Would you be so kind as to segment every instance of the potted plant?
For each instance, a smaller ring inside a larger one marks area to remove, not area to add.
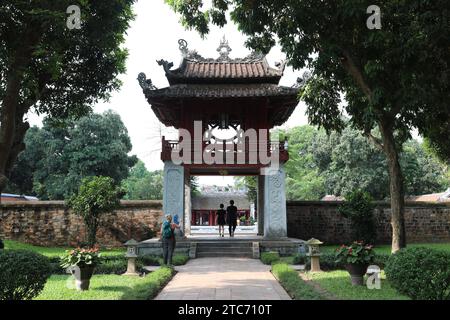
[[[81,291],[88,290],[90,285],[90,280],[93,274],[95,267],[99,264],[100,256],[99,249],[96,247],[92,248],[78,248],[71,250],[67,250],[65,255],[61,259],[61,266],[64,268],[70,268],[71,273],[75,276],[76,289]]]
[[[244,216],[243,214],[240,218],[240,225],[247,225],[247,222],[245,214]]]
[[[366,273],[368,266],[374,261],[375,255],[372,245],[368,245],[361,241],[354,241],[350,246],[343,245],[336,249],[336,262],[344,265],[346,269],[349,273],[351,277],[351,281],[352,285],[363,285],[363,278]]]

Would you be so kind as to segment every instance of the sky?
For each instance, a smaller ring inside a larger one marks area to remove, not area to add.
[[[139,0],[134,6],[136,18],[130,25],[124,46],[129,50],[129,56],[127,62],[127,72],[119,77],[124,84],[119,91],[112,93],[111,99],[107,102],[102,102],[95,106],[94,111],[100,113],[110,109],[118,113],[128,130],[133,147],[131,154],[137,155],[145,164],[148,170],[158,170],[163,168],[163,163],[160,159],[161,134],[171,138],[176,138],[177,134],[173,128],[167,128],[160,124],[147,102],[137,81],[137,76],[140,72],[144,72],[158,88],[167,87],[168,83],[162,67],[157,64],[156,60],[163,59],[174,62],[174,68],[178,67],[181,60],[181,54],[178,48],[178,39],[185,39],[190,50],[196,49],[199,54],[206,58],[217,58],[219,54],[216,50],[219,45],[220,39],[225,35],[232,50],[230,54],[231,58],[246,57],[250,52],[244,45],[246,38],[238,31],[237,26],[230,22],[223,28],[212,26],[208,36],[203,40],[196,31],[187,31],[179,22],[179,18],[163,0]],[[300,102],[290,119],[282,126],[286,128],[307,124],[304,105]],[[301,76],[302,71],[293,71],[291,67],[286,67],[284,75],[279,85],[292,86],[296,81],[297,77]],[[234,183],[231,177],[200,177],[200,184],[208,184],[225,185]],[[272,66],[277,62],[285,58],[279,47],[274,47],[267,57],[268,62]],[[40,125],[43,119],[30,113],[29,117],[31,124]]]

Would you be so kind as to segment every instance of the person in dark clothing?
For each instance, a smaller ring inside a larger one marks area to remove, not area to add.
[[[234,233],[237,225],[237,208],[238,207],[234,206],[234,201],[232,200],[230,200],[230,206],[228,206],[226,210],[227,212],[227,218],[229,227],[229,231],[230,237],[234,237]]]
[[[220,208],[216,213],[216,219],[217,219],[216,223],[219,227],[219,237],[224,237],[224,226],[226,223],[226,212],[224,209],[224,205],[222,204],[220,204]]]
[[[164,265],[172,266],[172,259],[173,253],[175,249],[176,243],[174,231],[175,229],[180,228],[178,224],[172,222],[172,217],[169,213],[162,225],[161,230],[161,238],[163,250],[163,260]]]

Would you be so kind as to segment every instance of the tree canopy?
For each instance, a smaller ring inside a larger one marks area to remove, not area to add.
[[[50,119],[46,119],[42,128],[32,127],[25,137],[26,150],[20,154],[18,160],[13,169],[10,186],[12,190],[16,189],[22,193],[33,193],[42,199],[60,200],[68,198],[78,189],[82,179],[89,176],[106,176],[112,178],[117,185],[128,176],[129,170],[137,161],[136,156],[129,156],[132,147],[128,133],[119,115],[111,111],[107,111],[102,114],[91,114],[76,120],[68,121],[63,125]]]
[[[331,132],[328,136],[324,129],[318,129],[310,125],[306,125],[284,130],[283,135],[289,136],[289,152],[290,158],[286,165],[286,188],[287,198],[291,200],[320,200],[325,194],[343,196],[356,190],[362,190],[369,193],[375,200],[384,200],[390,197],[386,158],[379,149],[368,143],[366,139],[360,132],[348,126],[340,132]],[[426,145],[412,139],[406,142],[400,157],[400,162],[405,174],[404,186],[406,196],[420,195],[430,193],[441,192],[450,186],[450,183],[446,175],[447,166],[436,159],[428,150]]]
[[[124,199],[131,200],[161,200],[163,197],[163,173],[161,170],[153,171],[148,171],[143,163],[140,159],[130,171],[129,177],[122,182],[122,186],[126,194]]]
[[[85,115],[97,101],[107,99],[111,91],[119,89],[121,83],[117,76],[125,71],[125,62],[128,52],[123,46],[125,33],[133,17],[132,8],[133,0],[89,1],[80,1],[76,4],[80,10],[80,28],[69,28],[67,22],[70,17],[67,13],[69,6],[73,5],[73,1],[63,0],[45,0],[39,1],[13,0],[4,2],[0,7],[0,191],[4,188],[13,165],[18,155],[24,148],[23,140],[29,126],[25,116],[31,110],[54,119],[65,119]]]
[[[68,204],[72,210],[83,218],[87,230],[87,243],[89,247],[93,247],[96,243],[96,234],[101,221],[101,218],[104,213],[110,212],[119,207],[121,198],[123,195],[123,191],[117,186],[112,178],[100,176],[92,176],[83,179],[76,193],[69,199]]]
[[[266,54],[278,42],[291,65],[296,69],[307,67],[311,70],[312,76],[302,90],[301,97],[306,103],[310,123],[322,126],[328,131],[344,129],[343,111],[349,116],[351,125],[364,133],[386,156],[390,184],[392,239],[392,252],[406,246],[404,218],[404,191],[403,174],[398,160],[403,143],[410,138],[410,129],[426,127],[430,114],[439,114],[439,110],[449,110],[450,80],[450,52],[448,44],[450,29],[448,22],[450,2],[446,0],[414,1],[381,0],[377,2],[381,15],[381,28],[369,29],[367,21],[374,18],[366,12],[373,3],[367,0],[343,0],[331,1],[297,0],[293,1],[277,0],[244,1],[232,0],[216,0],[207,8],[202,1],[166,0],[169,5],[182,16],[182,23],[189,28],[194,28],[204,35],[209,31],[208,23],[223,26],[227,21],[226,13],[230,10],[230,17],[244,34],[248,36],[247,45]],[[382,136],[377,137],[372,133],[376,127]]]

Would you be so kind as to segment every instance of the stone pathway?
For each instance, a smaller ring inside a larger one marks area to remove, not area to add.
[[[199,258],[191,260],[185,265],[175,268],[178,272],[175,276],[156,298],[156,300],[290,300],[289,296],[274,277],[270,271],[270,266],[262,264],[260,260],[255,259],[237,258],[227,258]]]

